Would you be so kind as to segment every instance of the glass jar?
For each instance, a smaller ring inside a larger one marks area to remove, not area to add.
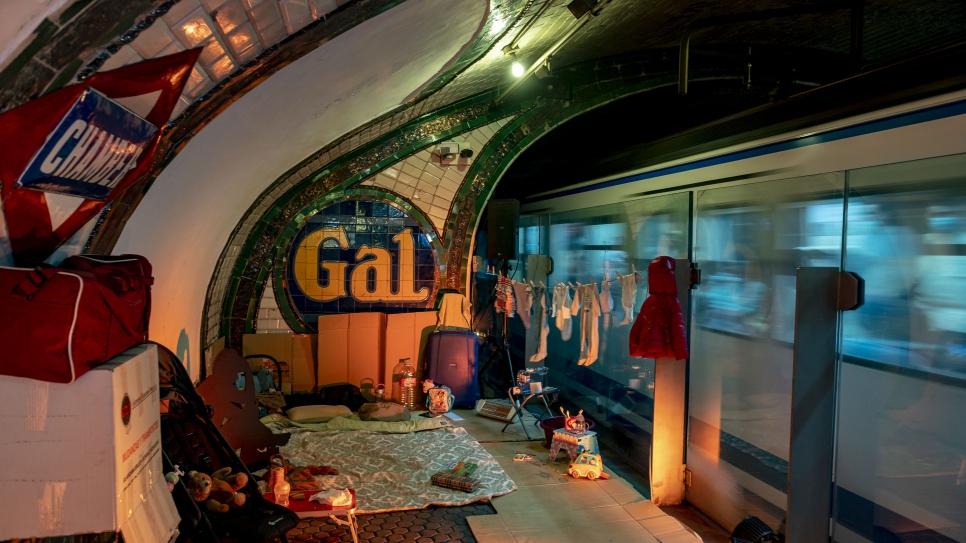
[[[283,468],[273,468],[271,479],[274,483],[272,489],[275,499],[275,503],[282,506],[287,506],[289,502],[289,496],[291,488],[290,482],[286,481]]]

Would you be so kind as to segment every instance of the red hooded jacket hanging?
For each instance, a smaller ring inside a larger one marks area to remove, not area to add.
[[[151,170],[153,156],[165,126],[200,53],[198,48],[96,74],[82,82],[64,87],[6,112],[0,115],[0,195],[14,259],[17,265],[32,265],[43,261],[135,180]]]
[[[652,260],[648,267],[648,285],[649,295],[644,301],[630,332],[629,347],[631,356],[652,359],[668,357],[683,361],[688,358],[685,327],[681,310],[677,295],[677,287],[675,277],[675,260],[665,255]]]

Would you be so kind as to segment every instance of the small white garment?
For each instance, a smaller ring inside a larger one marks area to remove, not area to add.
[[[622,287],[621,302],[624,312],[624,319],[618,325],[625,325],[633,323],[633,313],[636,300],[636,290],[637,286],[642,280],[641,274],[635,273],[622,276],[619,279]]]
[[[308,501],[314,501],[324,505],[328,504],[334,507],[344,507],[352,504],[352,497],[350,492],[346,489],[331,489],[318,492],[310,497]]]
[[[604,275],[605,281],[600,284],[600,292],[598,297],[602,315],[603,327],[605,332],[608,330],[612,319],[611,314],[614,308],[614,303],[611,291],[611,283],[606,272]],[[606,334],[602,340],[602,349],[604,349],[606,342]]]
[[[472,329],[470,309],[472,305],[461,293],[445,293],[442,298],[438,315],[437,329],[444,326],[449,327],[455,327]]]
[[[530,318],[533,301],[533,297],[531,287],[525,283],[514,281],[512,283],[513,292],[516,304],[516,311],[523,323],[525,329],[530,329],[531,325]]]
[[[576,315],[580,322],[580,357],[577,365],[586,366],[592,365],[598,358],[599,339],[598,320],[601,315],[597,286],[593,284],[583,285],[578,284],[571,308],[571,313]]]
[[[536,328],[534,332],[535,340],[539,342],[535,353],[529,359],[530,362],[539,362],[546,358],[547,354],[547,340],[549,332],[548,311],[546,297],[546,287],[542,286],[537,286],[532,290],[535,300],[537,324]]]
[[[568,285],[564,283],[558,283],[554,289],[552,305],[552,315],[555,319],[555,324],[557,328],[561,333],[561,340],[568,341],[571,337],[572,333],[573,323],[571,316],[571,299]]]

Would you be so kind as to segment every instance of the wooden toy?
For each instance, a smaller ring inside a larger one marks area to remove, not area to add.
[[[603,468],[601,456],[598,454],[593,454],[589,452],[583,452],[577,456],[577,458],[570,463],[568,467],[568,473],[575,478],[584,477],[590,480],[594,480],[601,477]]]

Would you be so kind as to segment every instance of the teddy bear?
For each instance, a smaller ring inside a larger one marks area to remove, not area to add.
[[[195,471],[189,471],[185,483],[193,499],[198,502],[204,502],[207,510],[214,512],[224,513],[233,507],[241,507],[246,501],[246,495],[237,491],[244,487],[248,481],[247,475],[243,473],[231,475],[231,467],[225,467],[209,475]]]

